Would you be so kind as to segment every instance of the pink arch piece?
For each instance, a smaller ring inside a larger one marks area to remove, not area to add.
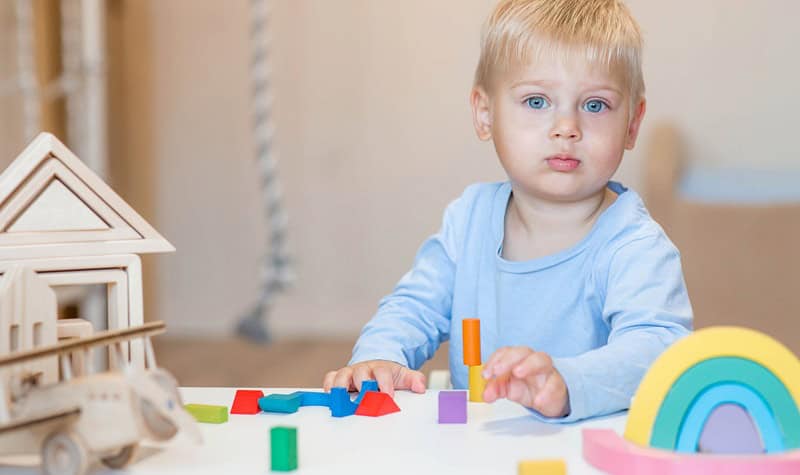
[[[615,431],[606,429],[584,429],[583,434],[583,455],[585,460],[595,467],[613,475],[634,475],[644,473],[651,475],[709,475],[714,474],[737,475],[750,475],[758,473],[768,473],[772,475],[795,475],[800,473],[800,449],[773,455],[745,455],[741,456],[701,454],[680,454],[676,452],[639,446],[620,437]]]

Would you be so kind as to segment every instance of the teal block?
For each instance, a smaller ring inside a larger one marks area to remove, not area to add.
[[[284,413],[295,413],[301,405],[302,395],[295,393],[290,394],[272,394],[258,399],[258,404],[260,409],[265,412]]]

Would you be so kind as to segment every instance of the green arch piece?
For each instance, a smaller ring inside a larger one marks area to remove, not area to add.
[[[721,384],[739,384],[751,389],[762,398],[771,411],[782,433],[785,450],[800,448],[800,412],[793,398],[783,383],[770,370],[751,360],[737,357],[719,357],[703,361],[686,370],[672,386],[662,402],[652,429],[650,443],[651,447],[669,450],[676,450],[686,415],[697,398],[710,387]]]

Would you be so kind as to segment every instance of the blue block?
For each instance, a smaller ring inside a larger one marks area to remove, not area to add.
[[[258,399],[258,405],[261,410],[266,412],[285,413],[293,413],[297,411],[301,404],[302,396],[297,393],[293,393],[289,394],[272,394]]]
[[[302,396],[302,399],[300,405],[303,406],[319,406],[330,407],[331,401],[331,394],[322,392],[313,392],[301,391],[296,393]]]
[[[355,405],[359,405],[364,396],[368,391],[372,391],[379,392],[378,383],[374,380],[366,380],[362,382],[361,389],[357,397],[354,401]]]
[[[350,416],[354,414],[358,406],[351,401],[347,388],[341,387],[335,387],[331,389],[331,415],[334,417],[343,417]]]

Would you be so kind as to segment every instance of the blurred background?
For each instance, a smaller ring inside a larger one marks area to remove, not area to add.
[[[55,133],[178,249],[174,254],[144,256],[145,319],[167,321],[168,334],[156,339],[158,359],[186,386],[318,386],[325,371],[344,365],[360,329],[410,264],[421,242],[438,228],[444,207],[470,183],[504,179],[490,144],[478,142],[471,125],[468,96],[478,53],[480,27],[495,0],[0,0],[0,169],[5,168],[41,129]],[[744,325],[766,331],[800,353],[800,307],[795,296],[800,288],[800,161],[795,157],[800,59],[795,51],[800,3],[789,0],[674,0],[669,2],[627,1],[644,32],[648,111],[636,149],[628,153],[616,178],[639,191],[680,250],[698,327],[716,324]],[[103,290],[89,289],[58,297],[64,312],[81,315],[103,310]],[[446,367],[446,345],[425,369]]]

